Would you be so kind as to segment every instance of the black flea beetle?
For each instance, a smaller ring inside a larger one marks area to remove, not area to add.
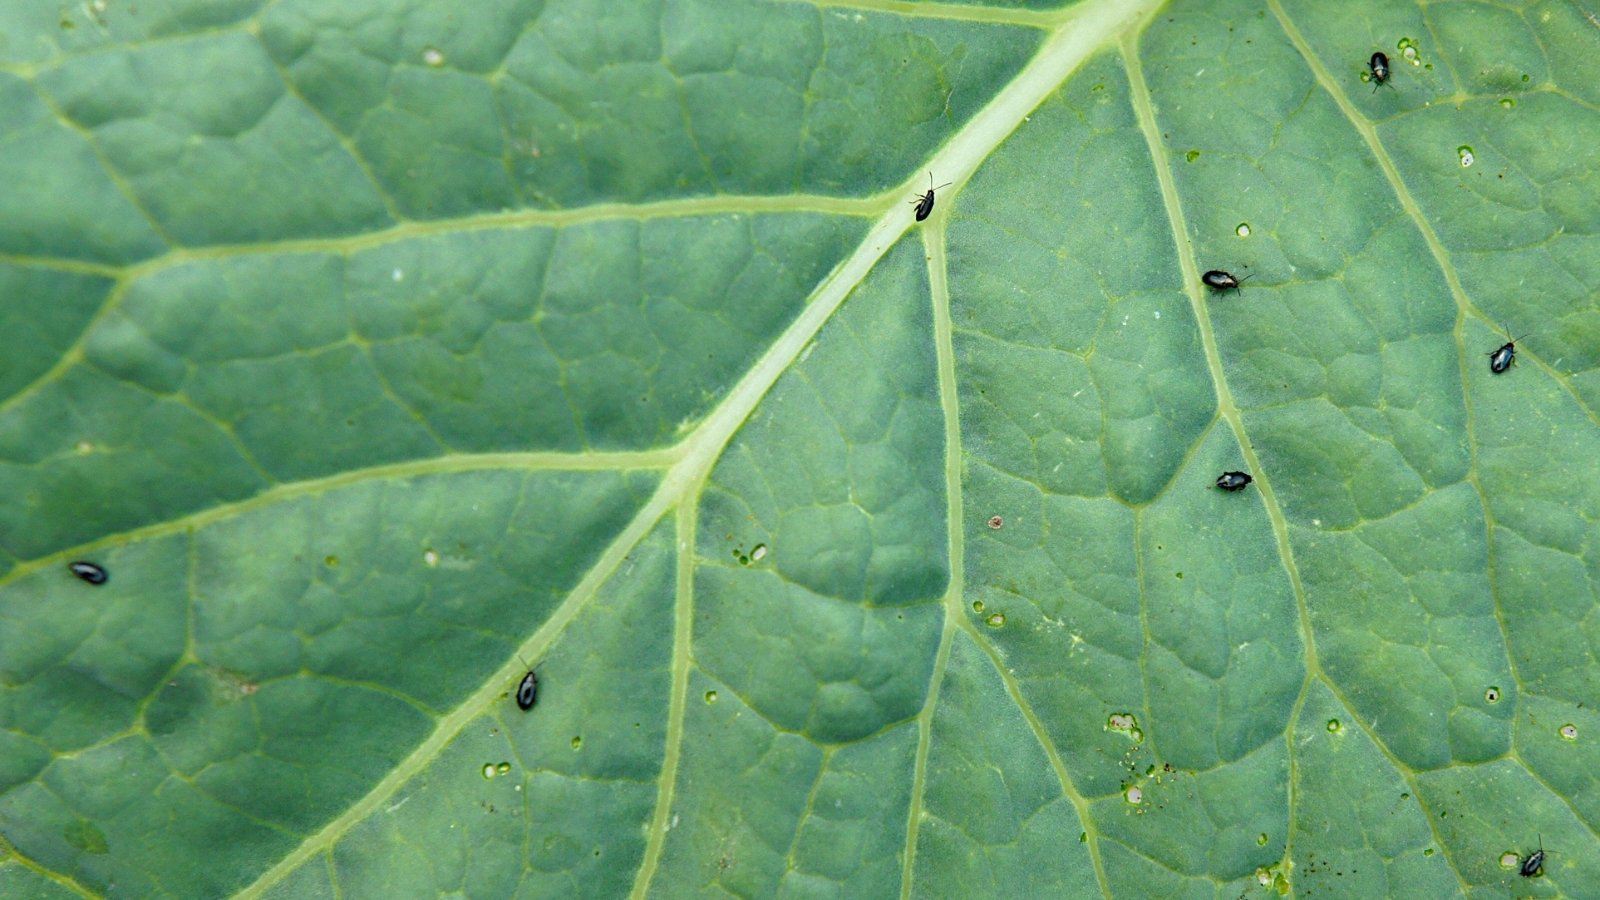
[[[1542,846],[1542,836],[1541,834],[1539,849],[1525,858],[1522,862],[1518,873],[1523,877],[1536,877],[1542,874],[1542,867],[1545,856],[1545,852]]]
[[[518,685],[516,696],[516,702],[520,709],[525,711],[531,709],[536,703],[537,690],[538,682],[534,672],[530,669]]]
[[[103,567],[94,563],[85,561],[75,561],[69,564],[69,570],[80,579],[92,585],[102,585],[108,581],[109,575]]]
[[[1501,374],[1508,370],[1515,362],[1515,342],[1519,338],[1509,340],[1503,345],[1487,354],[1490,358],[1490,371],[1494,374]]]
[[[1389,59],[1383,52],[1374,52],[1370,58],[1369,63],[1375,92],[1378,86],[1386,83],[1390,75]]]
[[[1230,273],[1220,270],[1209,270],[1202,275],[1202,280],[1207,286],[1220,291],[1235,290],[1239,288],[1242,282],[1254,275],[1248,275],[1243,279],[1239,279]]]
[[[1235,471],[1226,471],[1216,481],[1217,487],[1223,490],[1232,492],[1241,490],[1252,482],[1252,477],[1247,473]]]
[[[947,183],[937,186],[933,186],[931,172],[929,172],[930,186],[929,190],[917,200],[911,201],[915,208],[915,220],[920,222],[924,220],[930,215],[935,203],[935,191],[948,186],[952,183]]]

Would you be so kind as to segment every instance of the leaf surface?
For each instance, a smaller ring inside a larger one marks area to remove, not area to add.
[[[111,2],[0,9],[0,736],[0,896],[1279,896],[1593,896],[1600,879],[1600,611],[1600,16],[1579,1],[1328,4],[1312,0],[949,4],[717,2],[252,0]],[[1515,338],[1517,365],[1492,374],[1488,354]],[[1541,840],[1548,854],[1539,880],[1517,874]],[[72,577],[77,559],[106,567],[103,586]],[[532,668],[538,702],[521,711],[514,691]],[[1207,289],[1209,269],[1236,274],[1240,290]],[[1213,485],[1233,469],[1255,478],[1239,493]],[[1369,80],[1375,50],[1392,63],[1386,84]],[[921,223],[911,205],[943,182]]]

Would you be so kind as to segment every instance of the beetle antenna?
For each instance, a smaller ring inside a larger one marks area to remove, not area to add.
[[[1515,338],[1511,338],[1511,334],[1508,328],[1502,323],[1502,330],[1507,336],[1510,343],[1515,343],[1527,337],[1533,333],[1526,333],[1523,335]]]
[[[951,185],[952,183],[947,183],[936,186],[933,185],[931,171],[928,171],[930,188],[927,193],[930,194],[938,190]],[[914,195],[914,200],[908,201],[909,205],[917,205],[925,201],[926,194]]]

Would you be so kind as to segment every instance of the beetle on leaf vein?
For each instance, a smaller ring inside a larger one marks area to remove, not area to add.
[[[1490,358],[1490,371],[1494,374],[1501,374],[1508,370],[1515,362],[1515,341],[1527,336],[1524,335],[1518,338],[1509,340],[1503,345],[1487,354]],[[1509,331],[1505,330],[1509,339]]]
[[[524,711],[531,709],[535,704],[536,700],[538,683],[534,671],[530,669],[523,678],[519,684],[516,695],[516,701],[519,708]]]
[[[929,173],[930,188],[925,194],[910,203],[915,206],[915,221],[924,221],[930,214],[935,204],[935,191],[948,186],[952,183],[946,183],[935,187],[932,183],[931,170]]]
[[[1233,492],[1241,490],[1250,484],[1253,479],[1248,473],[1236,471],[1226,471],[1216,481],[1217,487],[1225,491]]]
[[[1253,274],[1240,279],[1228,272],[1221,270],[1209,270],[1202,275],[1202,281],[1209,287],[1219,291],[1238,290],[1243,281],[1250,279]]]

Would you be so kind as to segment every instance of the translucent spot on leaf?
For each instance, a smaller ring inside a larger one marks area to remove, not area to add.
[[[1243,238],[1248,238],[1251,234],[1251,228],[1249,224],[1245,222],[1240,222],[1235,230],[1238,237]]]
[[[709,704],[717,702],[718,696],[717,690],[709,690],[705,692],[704,697],[705,702]]]
[[[325,565],[331,568],[338,567],[340,563],[339,558],[333,555],[327,555],[324,560]]]
[[[482,775],[486,780],[494,778],[496,774],[496,766],[492,763],[485,763],[482,768]]]
[[[1468,145],[1463,145],[1458,148],[1458,154],[1462,167],[1469,167],[1475,163],[1475,157],[1472,148]]]
[[[972,607],[975,613],[982,613],[985,607],[983,600],[976,600],[972,602]]]
[[[397,283],[403,281],[404,277],[403,269],[398,268],[393,269],[391,275],[393,281]]]
[[[424,49],[422,56],[424,63],[431,67],[439,67],[443,65],[445,61],[445,56],[438,48],[429,47]]]
[[[1129,732],[1130,737],[1136,742],[1142,742],[1144,735],[1141,729],[1135,728]]]
[[[423,557],[425,564],[430,567],[437,567],[439,563],[440,558],[438,553],[432,549],[429,549],[424,552]]]
[[[1485,693],[1485,698],[1486,702],[1492,703],[1496,702],[1500,699],[1501,695],[1500,689],[1496,686],[1490,686]]]
[[[1186,161],[1192,163],[1200,156],[1200,151],[1196,149],[1190,149],[1185,155]]]
[[[1515,98],[1506,97],[1498,101],[1500,106],[1505,109],[1511,109],[1515,107],[1516,103]]]
[[[755,545],[750,554],[751,561],[760,561],[768,554],[768,546],[763,543]]]
[[[94,448],[92,443],[86,440],[82,440],[77,443],[75,448],[77,453],[82,454],[86,454],[92,452]]]
[[[1258,846],[1265,846],[1268,842],[1268,835],[1264,833],[1259,833],[1257,839]]]
[[[1521,862],[1518,854],[1509,851],[1501,854],[1499,858],[1499,863],[1502,868],[1510,869],[1519,867]]]
[[[1339,733],[1342,729],[1342,723],[1337,719],[1329,719],[1326,725],[1327,731],[1331,733]]]
[[[1570,741],[1575,740],[1577,736],[1577,729],[1574,724],[1568,723],[1560,727],[1559,732],[1562,739]]]
[[[1138,742],[1143,734],[1138,730],[1136,718],[1130,713],[1113,713],[1108,718],[1105,730],[1123,733],[1128,735]]]
[[[988,519],[987,523],[989,528],[998,530],[1004,526],[1004,519],[1000,516],[996,515]]]
[[[580,750],[583,742],[581,736],[574,736],[571,740],[570,744],[572,749],[575,751]]]
[[[1005,614],[1000,612],[996,612],[987,617],[985,621],[987,625],[993,628],[1003,627],[1006,620]]]
[[[1128,803],[1136,805],[1142,802],[1142,791],[1138,786],[1128,787],[1125,793],[1125,798]]]
[[[1397,42],[1397,47],[1401,52],[1401,57],[1413,65],[1419,65],[1418,45],[1414,40],[1408,37],[1403,37]]]
[[[502,775],[509,773],[511,769],[511,764],[507,761],[503,761],[496,766],[496,773]]]

